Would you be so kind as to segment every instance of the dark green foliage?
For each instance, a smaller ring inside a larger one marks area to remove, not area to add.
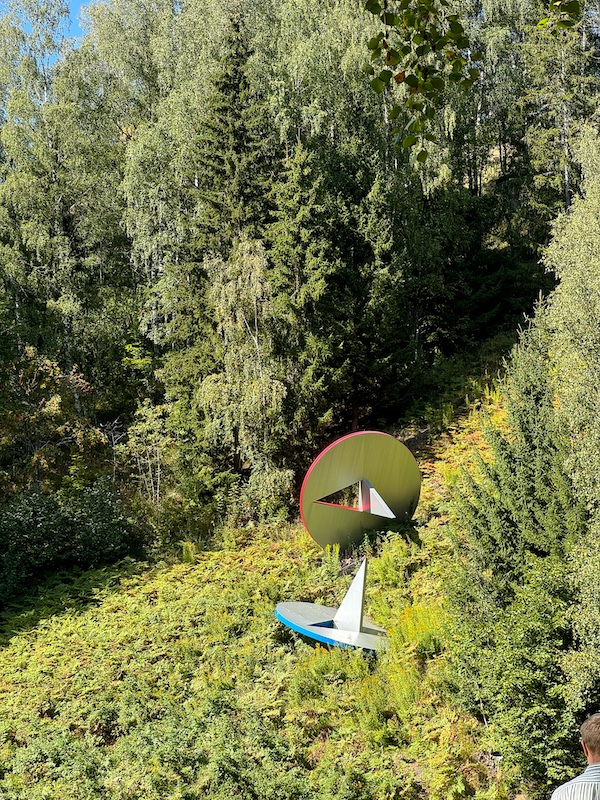
[[[206,154],[208,159],[217,159],[221,169],[221,175],[215,174],[214,190],[219,196],[220,233],[214,250],[222,256],[227,255],[227,247],[244,233],[251,238],[259,238],[269,214],[269,206],[266,201],[271,182],[277,170],[279,146],[274,136],[268,107],[259,87],[251,82],[249,74],[252,53],[239,18],[233,17],[231,33],[224,39],[221,71],[213,78],[214,95],[207,108],[206,123],[214,138]]]
[[[11,598],[47,573],[119,559],[139,543],[103,475],[126,495],[153,538],[150,553],[183,551],[187,567],[154,583],[116,590],[111,614],[127,610],[106,646],[85,614],[91,646],[51,693],[44,675],[31,678],[35,696],[20,718],[9,702],[2,717],[0,784],[7,797],[196,797],[445,798],[494,791],[466,720],[453,707],[441,722],[448,622],[453,694],[490,725],[490,736],[520,779],[537,792],[572,769],[574,721],[597,699],[598,655],[595,533],[570,485],[576,472],[589,510],[598,508],[593,335],[598,315],[587,309],[598,246],[586,235],[598,229],[595,207],[577,202],[551,259],[562,279],[572,237],[589,251],[573,278],[581,291],[554,295],[554,340],[538,318],[515,352],[505,384],[507,415],[489,423],[484,455],[465,480],[454,512],[457,558],[451,569],[450,624],[437,594],[442,567],[397,542],[375,568],[375,607],[392,631],[393,650],[377,663],[307,648],[273,622],[273,604],[287,595],[331,602],[339,565],[331,553],[311,567],[304,542],[280,557],[274,527],[262,555],[253,545],[257,519],[281,520],[294,511],[301,476],[321,447],[349,429],[395,426],[410,404],[446,427],[463,396],[465,365],[493,334],[508,332],[550,281],[536,262],[554,212],[570,204],[579,182],[571,145],[578,120],[594,114],[596,32],[587,13],[577,26],[540,29],[535,6],[487,0],[458,19],[443,3],[406,1],[398,16],[370,1],[368,7],[405,40],[402,54],[387,36],[370,44],[385,73],[377,95],[359,70],[372,20],[354,0],[187,1],[121,0],[89,7],[90,31],[77,50],[60,49],[61,4],[26,1],[32,30],[10,15],[0,19],[0,363],[1,599]],[[467,53],[467,36],[485,58]],[[197,554],[217,541],[224,551]]]
[[[575,648],[565,656],[564,667],[568,679],[565,692],[570,702],[580,715],[596,710],[600,685],[598,666],[598,582],[595,577],[598,569],[599,492],[598,473],[598,312],[600,300],[600,287],[596,267],[599,230],[600,188],[598,169],[598,134],[593,128],[586,128],[578,143],[577,155],[582,167],[582,196],[575,199],[570,214],[559,217],[554,226],[553,239],[547,253],[547,263],[560,277],[560,283],[550,299],[548,316],[552,334],[553,377],[557,399],[557,414],[570,436],[568,468],[579,496],[585,504],[589,514],[588,523],[582,527],[570,560],[573,587],[577,601],[571,612]]]
[[[509,762],[518,766],[520,776],[534,788],[568,775],[577,763],[577,748],[573,736],[577,711],[565,696],[563,655],[572,645],[570,610],[576,598],[570,576],[569,554],[586,521],[585,507],[576,500],[565,463],[568,443],[556,417],[550,380],[548,350],[549,335],[541,308],[536,322],[524,331],[511,359],[505,385],[506,421],[487,426],[486,437],[490,453],[485,460],[480,455],[475,470],[466,475],[455,499],[457,561],[450,590],[456,624],[454,632],[455,681],[460,695],[473,711],[493,724],[493,740]]]
[[[141,542],[126,519],[114,489],[108,482],[100,480],[81,492],[70,496],[45,495],[36,490],[16,495],[0,512],[0,602],[5,602],[19,591],[53,572],[76,567],[88,568],[112,562],[130,554],[139,554]]]
[[[376,334],[365,310],[372,291],[377,291],[372,249],[358,227],[359,204],[366,191],[356,175],[357,160],[349,155],[342,161],[338,152],[335,164],[319,158],[318,152],[299,146],[287,163],[283,179],[275,187],[273,194],[276,203],[275,220],[269,231],[275,301],[281,322],[275,335],[276,353],[289,362],[288,377],[289,392],[285,403],[293,417],[290,422],[294,429],[307,428],[318,436],[326,423],[357,424],[357,415],[365,404],[363,383],[369,357],[366,348],[371,345],[364,333],[365,328]]]
[[[543,557],[553,555],[562,558],[568,551],[585,518],[582,506],[574,501],[570,479],[564,467],[567,451],[567,441],[556,419],[549,373],[548,348],[549,338],[541,320],[522,333],[521,340],[512,357],[506,382],[506,424],[501,428],[490,424],[485,434],[491,451],[489,463],[479,457],[478,474],[467,476],[469,490],[462,495],[457,507],[465,528],[474,543],[479,541],[482,558],[482,572],[497,559],[499,580],[510,583],[515,578],[527,552]]]

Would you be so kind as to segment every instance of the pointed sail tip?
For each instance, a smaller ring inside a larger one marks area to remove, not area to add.
[[[359,633],[362,629],[365,587],[366,581],[367,559],[365,558],[362,563],[334,617],[334,623],[336,628]]]

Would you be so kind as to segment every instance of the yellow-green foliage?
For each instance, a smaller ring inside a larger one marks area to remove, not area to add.
[[[433,553],[444,548],[439,521],[440,506],[431,502],[419,529],[420,545],[400,534],[390,534],[370,560],[367,611],[390,631],[390,651],[376,658],[352,651],[311,646],[277,623],[273,613],[277,602],[294,599],[338,604],[352,576],[338,577],[339,557],[335,551],[323,553],[299,527],[247,528],[220,550],[197,553],[187,544],[183,563],[151,567],[125,562],[119,569],[99,570],[48,588],[34,610],[25,606],[4,616],[6,638],[0,656],[0,796],[9,800],[52,798],[59,800],[202,798],[304,798],[381,800],[429,798],[436,800],[476,795],[491,800],[504,797],[502,785],[477,747],[477,724],[455,711],[443,695],[445,615]]]

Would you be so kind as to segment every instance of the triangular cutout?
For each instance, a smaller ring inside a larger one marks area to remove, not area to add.
[[[351,484],[338,490],[315,501],[316,503],[339,506],[347,509],[351,509],[394,520],[396,516],[377,491],[367,479],[363,479],[355,483]]]
[[[318,499],[314,502],[340,506],[344,508],[349,508],[359,510],[360,482],[354,482],[332,493]]]

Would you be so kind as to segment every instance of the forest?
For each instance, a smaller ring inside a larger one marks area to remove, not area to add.
[[[0,10],[0,800],[141,800],[213,798],[359,800],[540,800],[583,768],[578,728],[587,714],[600,710],[600,420],[600,6],[585,0],[292,0],[98,0],[83,8],[85,35],[75,40],[66,36],[69,8],[62,0],[7,0]],[[389,527],[351,553],[318,549],[298,522],[298,494],[305,472],[319,452],[342,434],[362,430],[389,431],[414,451],[424,484],[414,523]],[[293,599],[336,605],[363,554],[370,554],[368,613],[389,631],[390,649],[377,657],[310,645],[274,620],[275,603]]]

